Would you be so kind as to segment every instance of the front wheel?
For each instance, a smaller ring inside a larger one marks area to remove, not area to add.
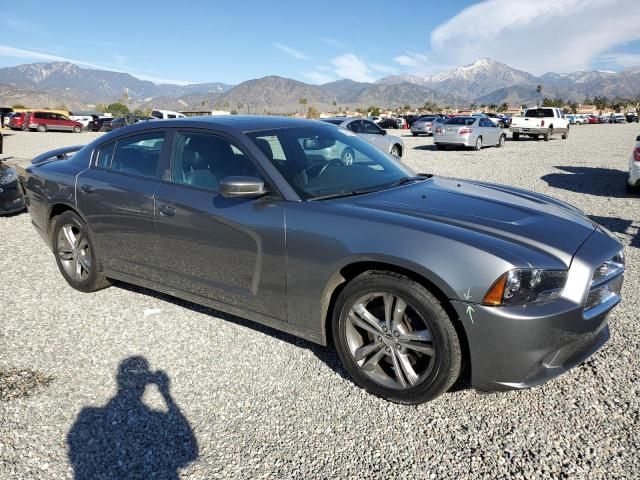
[[[506,136],[504,135],[500,135],[499,140],[497,146],[499,148],[500,148],[504,147],[506,140]]]
[[[376,395],[402,404],[415,404],[425,402],[435,398],[450,388],[460,375],[462,356],[460,343],[453,324],[440,303],[426,288],[404,276],[390,272],[370,271],[360,275],[348,283],[338,297],[334,312],[332,331],[338,355],[357,385]]]
[[[401,156],[401,152],[400,147],[396,144],[397,145],[393,145],[391,149],[390,154],[397,158],[400,158]]]
[[[82,292],[92,292],[105,288],[111,284],[105,276],[97,259],[90,233],[81,218],[74,212],[68,211],[53,219],[53,245],[58,267],[62,275],[70,286]]]
[[[343,164],[345,165],[349,165],[353,164],[353,163],[355,156],[353,149],[349,148],[345,148],[347,149],[344,149],[341,155],[341,159]]]
[[[73,129],[73,133],[81,133],[82,129],[82,128],[78,126],[74,126]]]

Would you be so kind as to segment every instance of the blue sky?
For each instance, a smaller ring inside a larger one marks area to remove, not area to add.
[[[434,74],[450,67],[471,63],[479,58],[489,57],[538,75],[548,71],[565,72],[589,68],[617,71],[640,63],[640,0],[599,0],[437,1],[405,0],[356,2],[334,1],[194,1],[177,3],[159,0],[97,3],[71,1],[53,4],[23,0],[19,2],[4,2],[0,16],[0,67],[40,61],[69,60],[82,66],[118,70],[157,82],[167,81],[179,83],[218,81],[235,84],[245,80],[275,74],[313,83],[321,83],[342,78],[369,81],[391,74]]]

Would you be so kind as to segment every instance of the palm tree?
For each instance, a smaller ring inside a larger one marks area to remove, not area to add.
[[[542,96],[542,92],[543,88],[542,85],[537,85],[536,90],[536,91],[540,97]],[[540,100],[538,98],[537,103],[538,108],[540,104]]]
[[[498,107],[497,104],[490,104],[489,107],[490,110],[494,112],[495,112]]]
[[[306,98],[302,97],[299,100],[299,104],[303,107],[302,110],[304,113],[304,107],[308,102],[308,100]]]
[[[336,107],[337,103],[336,101],[332,101],[333,109],[333,113],[337,112],[336,111]]]
[[[506,103],[502,103],[498,108],[498,112],[506,112],[508,108],[508,104],[505,102]]]
[[[472,111],[476,109],[477,107],[478,106],[474,103],[471,103],[470,106],[470,110],[472,110]]]

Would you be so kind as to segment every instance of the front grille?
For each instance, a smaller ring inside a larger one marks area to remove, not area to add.
[[[624,272],[624,253],[621,251],[610,259],[597,266],[594,272],[584,308],[585,317],[591,317],[615,305],[620,299],[620,292],[622,287]]]

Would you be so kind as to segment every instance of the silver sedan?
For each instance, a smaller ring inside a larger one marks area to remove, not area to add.
[[[490,146],[503,147],[506,140],[506,136],[503,130],[486,117],[460,116],[449,119],[444,124],[436,128],[434,134],[434,143],[439,149],[449,145],[456,146],[471,147],[478,151],[484,146]]]
[[[334,118],[321,119],[324,121],[340,126],[364,139],[386,153],[388,153],[398,158],[402,157],[404,150],[404,144],[402,138],[389,134],[373,122],[366,119],[351,117],[338,117]]]
[[[430,116],[424,116],[414,122],[411,126],[411,132],[413,136],[417,136],[421,134],[431,135],[433,132],[433,122],[438,117]]]

